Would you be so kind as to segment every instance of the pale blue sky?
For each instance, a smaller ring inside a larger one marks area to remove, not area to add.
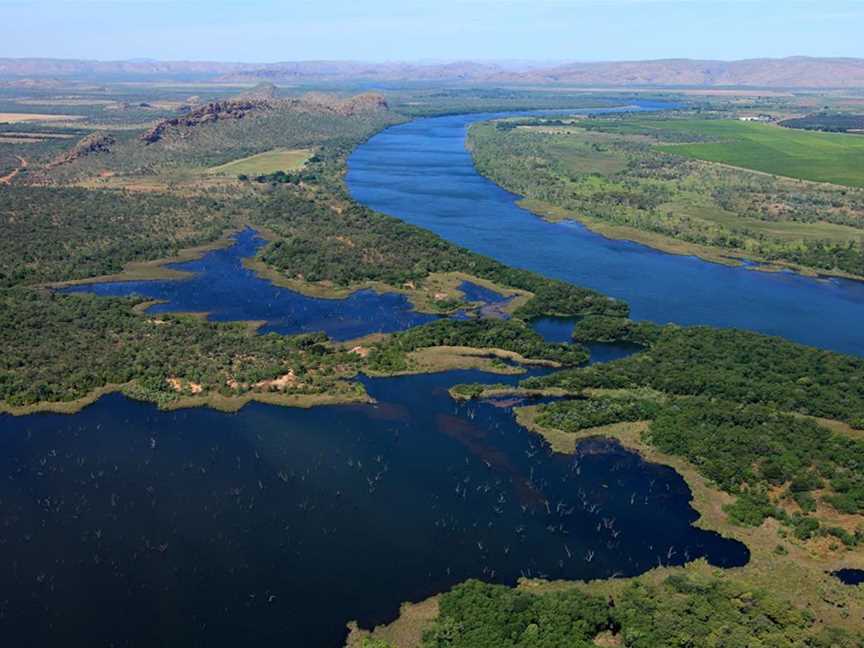
[[[209,1],[170,2],[166,0],[0,0],[0,56],[34,56],[109,59],[144,58],[265,62],[320,59],[391,60],[449,59],[611,60],[676,57],[733,59],[764,56],[811,55],[864,57],[864,0],[373,0]]]

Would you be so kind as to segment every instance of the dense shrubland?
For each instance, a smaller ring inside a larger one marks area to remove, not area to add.
[[[858,427],[864,427],[864,360],[797,344],[783,339],[739,330],[695,327],[662,326],[614,318],[588,317],[579,322],[574,333],[576,341],[625,341],[648,345],[647,351],[611,363],[561,372],[528,380],[523,384],[535,388],[557,387],[577,391],[590,387],[607,388],[628,388],[647,387],[672,395],[710,397],[739,403],[768,405],[776,409],[844,421]]]
[[[815,629],[811,615],[793,608],[782,596],[729,579],[697,575],[673,575],[658,584],[632,583],[606,598],[590,593],[592,588],[567,588],[536,593],[473,581],[463,583],[440,597],[440,617],[424,635],[423,648],[524,648],[542,646],[546,648],[587,648],[599,645],[619,645],[628,648],[654,648],[662,646],[725,646],[731,648],[851,648],[862,645],[859,639],[836,629]]]
[[[837,537],[846,544],[857,544],[864,536],[864,527],[851,532],[820,525],[819,519],[806,517],[821,502],[842,513],[864,514],[864,475],[860,472],[864,461],[864,442],[831,431],[812,421],[779,412],[765,406],[744,406],[734,403],[703,398],[676,399],[657,413],[646,435],[646,440],[663,452],[685,458],[721,489],[741,497],[728,511],[733,520],[743,524],[758,525],[769,515],[791,525],[799,538],[806,539],[820,531]],[[790,515],[770,501],[769,494],[776,495],[778,489],[801,510]]]
[[[77,188],[40,188],[11,186],[0,191],[0,225],[4,234],[0,239],[0,287],[28,284],[72,280],[119,272],[129,261],[139,261],[173,256],[181,249],[215,241],[238,220],[238,210],[222,198],[204,196],[183,197],[166,193],[133,193],[118,191],[96,191]]]
[[[649,420],[655,418],[663,407],[654,399],[628,395],[611,397],[583,398],[554,402],[543,407],[536,421],[540,426],[553,428],[568,432],[574,432],[615,423]]]

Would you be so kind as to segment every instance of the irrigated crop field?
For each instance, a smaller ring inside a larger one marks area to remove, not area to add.
[[[663,147],[666,151],[708,161],[723,163],[773,174],[808,180],[864,187],[864,136],[850,134],[795,131],[771,125],[725,120],[675,120],[654,123],[664,131],[705,137],[715,141],[675,144]]]

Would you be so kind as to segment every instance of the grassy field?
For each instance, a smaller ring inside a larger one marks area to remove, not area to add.
[[[233,161],[209,169],[208,174],[235,175],[245,174],[251,176],[269,174],[279,171],[291,171],[300,169],[313,154],[312,149],[293,149],[289,150],[273,150]]]
[[[665,151],[708,161],[722,163],[768,173],[807,180],[839,184],[864,188],[864,137],[848,134],[794,131],[770,125],[727,120],[683,120],[656,122],[652,125],[646,120],[641,123],[650,129],[662,125],[662,131],[670,131],[719,141],[674,144],[662,147]]]

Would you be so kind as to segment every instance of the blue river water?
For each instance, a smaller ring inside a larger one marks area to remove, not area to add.
[[[468,126],[496,115],[474,114],[421,119],[389,128],[359,147],[349,159],[348,185],[354,198],[370,207],[432,231],[453,242],[511,265],[595,289],[630,303],[634,319],[741,328],[784,337],[805,344],[857,355],[864,355],[864,283],[834,278],[809,278],[790,272],[768,273],[704,262],[698,258],[666,254],[632,242],[610,240],[591,232],[577,222],[548,223],[516,205],[517,197],[477,174],[465,143]],[[643,109],[658,109],[658,104],[642,104]]]

